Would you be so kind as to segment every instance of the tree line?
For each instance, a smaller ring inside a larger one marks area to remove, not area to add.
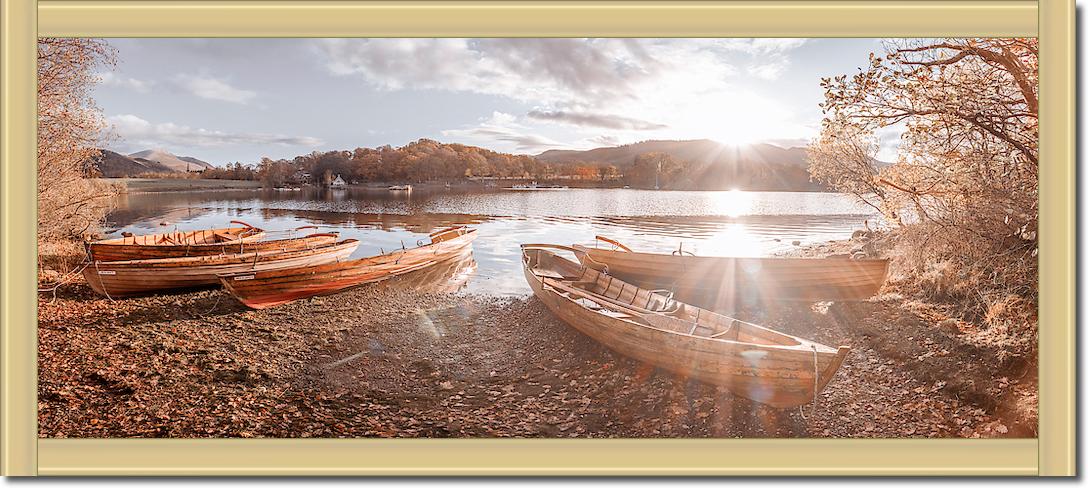
[[[531,156],[502,153],[478,147],[453,143],[447,144],[428,139],[422,139],[397,148],[388,145],[372,148],[316,152],[287,159],[262,158],[260,162],[253,166],[234,164],[227,167],[205,170],[205,177],[260,180],[270,187],[291,184],[327,184],[329,179],[339,176],[348,183],[395,182],[417,183],[442,181],[447,182],[481,177],[547,179],[562,177],[582,179],[618,179],[621,175],[619,169],[611,165],[545,163]]]

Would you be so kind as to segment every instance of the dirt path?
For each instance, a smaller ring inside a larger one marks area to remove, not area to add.
[[[830,345],[848,344],[854,349],[815,406],[780,411],[736,397],[725,390],[684,379],[617,355],[558,321],[535,298],[508,299],[423,292],[394,284],[305,301],[266,311],[248,311],[222,292],[211,291],[110,302],[95,296],[82,284],[67,288],[52,304],[46,296],[39,302],[39,433],[45,437],[150,436],[193,437],[354,437],[358,436],[493,437],[921,437],[1034,435],[1005,425],[977,399],[957,398],[947,381],[913,368],[917,360],[895,356],[864,317],[880,317],[881,310],[901,309],[900,303],[873,302],[871,311],[845,307],[776,307],[773,314],[752,312],[742,317]]]

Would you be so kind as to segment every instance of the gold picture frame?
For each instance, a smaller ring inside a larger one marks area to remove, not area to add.
[[[1075,475],[1075,324],[1074,2],[1070,0],[880,0],[667,1],[663,0],[565,1],[415,1],[161,0],[2,0],[2,122],[0,301],[2,358],[0,412],[0,459],[4,475],[737,475]],[[942,440],[906,439],[715,439],[697,440],[357,439],[353,440],[285,439],[38,439],[36,425],[35,180],[35,39],[37,35],[95,37],[413,37],[471,36],[478,37],[594,36],[633,37],[855,37],[1040,36],[1041,126],[1044,161],[1040,176],[1040,422],[1038,439]]]

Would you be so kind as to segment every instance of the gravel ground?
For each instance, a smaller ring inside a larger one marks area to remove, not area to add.
[[[467,295],[430,290],[408,281],[370,287],[262,311],[249,311],[220,290],[112,301],[94,295],[82,282],[64,286],[55,297],[43,293],[39,301],[39,430],[41,437],[902,437],[980,437],[1035,436],[1033,423],[1016,422],[979,392],[941,371],[967,360],[986,365],[988,351],[967,349],[911,312],[904,301],[889,297],[859,304],[819,304],[740,312],[740,317],[832,346],[849,345],[853,351],[814,405],[781,411],[731,395],[727,390],[690,381],[613,353],[554,318],[538,300]],[[986,380],[1015,392],[1020,379],[1004,377]]]

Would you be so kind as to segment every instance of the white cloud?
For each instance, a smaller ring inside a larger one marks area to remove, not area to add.
[[[383,90],[432,90],[500,96],[532,106],[519,127],[500,123],[446,131],[446,135],[511,143],[524,150],[558,142],[536,135],[542,123],[561,123],[578,132],[581,143],[654,138],[685,138],[704,137],[735,142],[774,137],[798,137],[794,113],[768,97],[759,97],[741,87],[741,78],[775,81],[787,73],[792,52],[805,44],[806,39],[324,39],[315,42],[330,71],[339,76],[358,76],[366,83]]]
[[[153,85],[153,82],[141,80],[129,77],[124,77],[112,72],[105,72],[97,74],[102,85],[126,88],[141,93],[148,93]]]
[[[321,39],[317,45],[326,58],[329,71],[339,75],[357,75],[376,87],[389,90],[410,89],[426,89],[489,94],[561,108],[576,104],[601,106],[613,101],[643,97],[647,89],[662,81],[670,71],[682,70],[705,77],[721,76],[733,72],[732,66],[702,47],[706,43],[661,39],[418,39]]]
[[[233,87],[224,81],[213,77],[202,75],[180,75],[177,81],[178,85],[183,89],[196,96],[207,99],[242,104],[246,104],[257,96],[256,92]]]
[[[766,80],[775,80],[780,77],[788,66],[788,62],[782,60],[777,61],[752,65],[748,67],[748,73],[758,78]]]
[[[154,124],[138,116],[130,114],[121,114],[108,117],[108,122],[116,134],[123,138],[125,143],[133,147],[157,147],[161,146],[200,147],[207,147],[237,145],[272,145],[310,147],[320,146],[325,143],[317,138],[305,136],[291,136],[257,133],[232,133],[191,127],[168,122]]]
[[[466,128],[445,130],[441,132],[443,136],[472,143],[487,142],[497,142],[519,152],[528,152],[535,153],[550,149],[565,148],[569,146],[538,134],[531,133],[528,128],[517,122],[517,118],[510,114],[496,111],[492,113],[490,117],[481,121],[478,126]]]
[[[787,53],[804,45],[809,40],[804,38],[740,38],[736,39],[722,39],[718,41],[719,45],[726,49],[743,52],[753,56],[760,55]]]
[[[593,127],[611,129],[620,129],[641,131],[650,130],[657,130],[667,128],[667,125],[617,115],[597,113],[586,113],[559,111],[533,110],[527,113],[528,118],[568,124],[578,126]]]

